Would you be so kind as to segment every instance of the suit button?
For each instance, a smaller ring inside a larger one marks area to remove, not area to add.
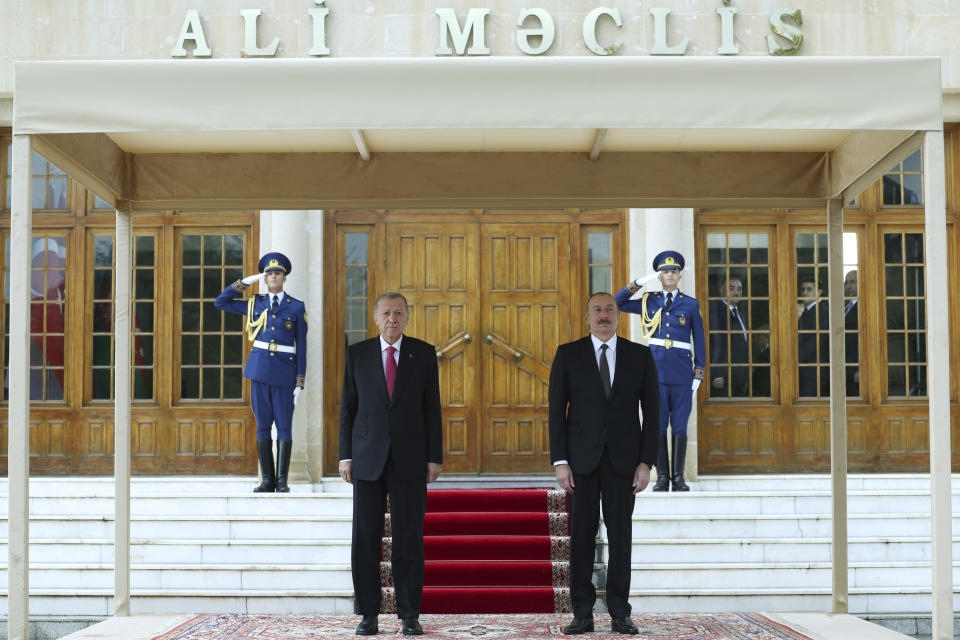
[[[601,430],[601,435],[606,436],[607,433],[606,430]]]
[[[669,338],[670,336],[670,334],[666,334],[666,337]]]
[[[275,329],[276,328],[271,326],[271,331],[274,331]]]

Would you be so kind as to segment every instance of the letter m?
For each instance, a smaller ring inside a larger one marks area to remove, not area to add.
[[[465,24],[462,29],[452,8],[438,8],[434,10],[440,19],[440,38],[441,46],[435,51],[435,55],[453,55],[455,50],[457,55],[463,55],[465,51],[469,55],[490,55],[490,50],[485,44],[485,33],[484,26],[485,16],[490,13],[490,9],[484,8],[471,8],[466,18]],[[468,50],[466,46],[467,42],[472,36],[472,45]],[[450,44],[452,38],[454,50],[450,48]]]

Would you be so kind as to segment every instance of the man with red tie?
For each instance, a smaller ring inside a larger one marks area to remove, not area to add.
[[[339,470],[342,478],[353,485],[352,573],[355,595],[355,613],[362,616],[355,635],[375,635],[378,631],[378,615],[381,605],[380,552],[387,495],[390,502],[392,541],[392,569],[398,616],[402,621],[402,635],[423,635],[419,619],[424,577],[424,550],[423,529],[426,506],[426,484],[436,480],[442,468],[442,429],[437,358],[434,345],[402,334],[410,316],[406,299],[399,293],[384,293],[377,298],[373,314],[381,335],[355,344],[347,348],[340,417]]]

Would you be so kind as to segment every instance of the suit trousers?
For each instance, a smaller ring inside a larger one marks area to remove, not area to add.
[[[251,380],[252,407],[257,426],[257,441],[268,440],[272,439],[271,426],[276,423],[278,440],[292,440],[293,391],[294,387],[277,386]]]
[[[571,507],[572,527],[570,585],[574,616],[579,617],[591,617],[596,599],[596,592],[592,580],[601,505],[607,533],[609,554],[606,590],[606,602],[609,613],[614,617],[630,616],[631,610],[629,599],[632,541],[632,515],[636,498],[632,492],[633,476],[618,475],[612,465],[605,445],[599,464],[590,474],[574,474],[574,490]]]
[[[682,437],[687,435],[687,424],[692,408],[692,377],[690,383],[674,384],[659,383],[660,397],[660,421],[659,432],[661,436],[667,436],[669,422],[672,437]]]
[[[422,479],[414,481],[404,480],[398,476],[392,458],[389,454],[385,467],[380,477],[374,481],[354,480],[352,544],[351,556],[353,581],[355,596],[355,613],[362,615],[377,615],[381,607],[380,555],[387,495],[390,500],[392,543],[391,566],[399,618],[417,617],[420,613],[424,576],[424,546],[423,531],[426,506],[426,467]]]

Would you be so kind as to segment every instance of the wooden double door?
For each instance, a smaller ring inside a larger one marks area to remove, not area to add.
[[[544,213],[533,222],[514,216],[489,216],[482,214],[442,215],[380,214],[375,225],[335,224],[339,268],[344,270],[336,293],[344,300],[345,318],[329,319],[335,333],[348,338],[336,340],[336,354],[328,348],[325,357],[337,361],[334,371],[341,372],[344,344],[377,333],[371,317],[376,296],[383,291],[399,291],[409,300],[411,314],[405,334],[426,340],[437,347],[443,412],[444,471],[450,473],[549,473],[548,386],[550,369],[557,345],[586,333],[582,301],[588,281],[588,263],[581,259],[581,243],[590,229],[601,228],[612,237],[619,233],[620,223],[590,226],[577,219],[585,214]],[[346,270],[356,266],[348,255],[348,238],[355,247],[357,229],[368,229],[367,295],[362,306],[350,294],[360,290],[356,282],[347,283]],[[335,402],[327,402],[326,473],[335,472],[340,384],[328,378],[328,390],[336,389]],[[365,335],[352,335],[336,325],[363,307],[367,318]],[[618,212],[600,216],[619,221]]]

